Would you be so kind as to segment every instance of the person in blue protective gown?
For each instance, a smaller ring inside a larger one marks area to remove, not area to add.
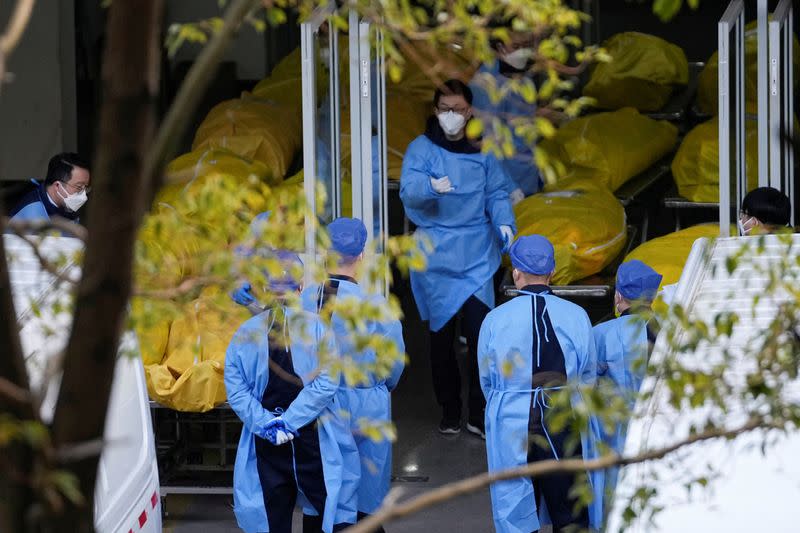
[[[391,423],[391,392],[397,385],[404,367],[402,358],[391,364],[388,372],[377,373],[375,367],[379,356],[371,349],[359,351],[355,346],[357,341],[352,327],[348,328],[344,320],[333,313],[332,324],[338,352],[351,358],[363,375],[363,379],[353,383],[342,382],[337,393],[341,407],[349,413],[351,430],[358,452],[355,463],[346,459],[345,467],[355,470],[347,479],[358,479],[357,495],[359,519],[374,512],[379,508],[389,489],[392,463],[392,444],[387,436],[377,441],[367,436],[364,426],[381,426]],[[328,266],[329,274],[326,284],[307,286],[302,295],[304,309],[319,313],[325,305],[334,300],[344,301],[367,302],[384,310],[389,304],[383,296],[369,293],[356,280],[363,257],[368,231],[361,220],[349,218],[338,218],[328,225],[331,247],[334,256]],[[383,320],[367,320],[363,331],[357,335],[382,337],[394,343],[400,354],[404,354],[404,342],[400,320],[388,318]]]
[[[477,118],[481,119],[488,137],[493,135],[493,122],[497,121],[510,129],[512,135],[514,155],[502,159],[500,163],[511,180],[509,190],[513,204],[526,197],[537,192],[543,187],[538,168],[534,161],[533,145],[514,132],[516,122],[523,122],[527,119],[529,123],[537,116],[537,106],[535,101],[526,101],[520,93],[509,89],[509,84],[528,78],[528,66],[533,54],[529,37],[512,32],[510,41],[492,40],[492,46],[498,59],[492,64],[482,64],[469,84],[474,96],[473,106]],[[492,91],[503,92],[499,99],[492,99]]]
[[[443,413],[439,432],[457,434],[461,427],[461,380],[454,350],[457,316],[461,313],[461,330],[468,344],[469,399],[468,430],[483,436],[483,410],[485,403],[478,384],[476,359],[478,333],[484,317],[494,305],[493,276],[499,267],[502,251],[514,240],[515,220],[507,190],[508,177],[494,156],[481,153],[480,147],[466,138],[465,129],[471,114],[472,91],[459,80],[449,80],[436,91],[433,102],[436,115],[429,120],[425,134],[412,141],[405,154],[401,173],[400,194],[407,216],[418,228],[415,234],[423,250],[427,250],[427,268],[423,271],[412,271],[410,277],[412,291],[422,320],[429,321],[431,361],[434,389]]]
[[[45,180],[41,183],[31,179],[32,186],[9,212],[10,221],[37,220],[49,220],[52,216],[57,216],[73,222],[79,222],[79,211],[88,199],[88,195],[91,190],[89,164],[77,154],[71,153],[63,153],[53,156],[49,162],[47,174]]]
[[[234,291],[230,295],[232,300],[236,303],[247,308],[254,314],[258,314],[264,310],[264,306],[253,292],[252,286],[249,280],[242,280]],[[250,224],[250,236],[257,241],[259,241],[269,220],[270,214],[269,210],[260,213],[254,217]],[[237,256],[243,258],[247,258],[257,255],[269,254],[273,252],[269,246],[257,247],[251,247],[240,245],[233,250]]]
[[[319,351],[324,348],[331,354],[335,353],[333,340],[315,315],[278,305],[246,321],[236,332],[226,352],[225,381],[229,404],[243,423],[234,470],[234,510],[239,527],[247,532],[290,533],[294,506],[298,501],[304,509],[303,533],[340,531],[356,521],[355,502],[348,502],[341,492],[344,477],[342,443],[346,429],[341,421],[336,396],[338,378],[330,377]],[[270,289],[277,295],[300,290],[297,274],[299,259],[296,254],[284,253],[279,256],[287,267],[282,278],[270,280]]]
[[[638,259],[623,263],[618,269],[616,279],[615,306],[619,318],[599,324],[593,329],[598,361],[598,385],[601,391],[612,396],[625,399],[629,410],[633,409],[637,395],[644,377],[648,359],[657,335],[657,325],[654,319],[646,315],[658,290],[663,276]],[[604,424],[598,423],[601,439],[610,450],[621,455],[624,449],[627,424],[619,423],[608,429]],[[616,484],[618,468],[611,468],[602,473],[604,490],[607,495],[612,493]]]
[[[581,434],[581,439],[575,448],[567,449],[568,430],[557,431],[550,427],[549,401],[554,394],[568,393],[574,409],[582,400],[581,386],[593,386],[596,379],[596,355],[590,320],[582,308],[553,295],[548,285],[555,267],[553,246],[545,237],[534,235],[519,238],[510,249],[514,282],[519,291],[519,296],[491,311],[481,327],[478,357],[481,387],[486,397],[486,443],[489,471],[494,472],[538,461],[582,456],[587,459],[595,456],[595,442],[588,426]],[[528,533],[539,530],[544,521],[540,505],[545,504],[555,533],[568,526],[589,527],[591,513],[585,507],[576,511],[576,500],[569,493],[574,484],[585,482],[586,474],[563,473],[530,479],[522,478],[494,483],[490,488],[495,527],[499,533]],[[599,509],[592,512],[591,525],[599,523]]]

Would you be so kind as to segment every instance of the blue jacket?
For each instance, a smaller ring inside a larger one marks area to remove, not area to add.
[[[605,380],[610,386],[610,393],[627,401],[629,409],[633,409],[638,392],[645,375],[650,341],[654,339],[644,320],[635,314],[625,314],[618,318],[595,326],[593,330],[598,359],[598,383]],[[624,451],[627,428],[627,424],[617,424],[610,432],[598,420],[597,425],[603,443],[620,456]],[[612,493],[616,484],[619,468],[613,468],[599,472],[606,494]]]
[[[541,189],[541,181],[539,171],[533,160],[533,150],[529,143],[514,133],[514,126],[509,122],[516,118],[527,118],[531,120],[536,116],[537,108],[536,103],[528,103],[518,94],[514,92],[509,92],[498,102],[492,102],[486,87],[486,83],[480,79],[487,76],[495,79],[494,85],[499,89],[506,85],[511,80],[500,72],[499,62],[495,62],[492,66],[481,65],[470,84],[473,95],[473,101],[472,106],[477,117],[481,119],[487,131],[491,131],[491,118],[499,118],[511,129],[515,152],[514,156],[502,160],[501,164],[513,183],[515,188],[520,188],[526,196],[536,193]]]
[[[35,186],[20,199],[15,207],[10,210],[10,221],[31,220],[49,220],[51,216],[58,216],[74,222],[78,222],[79,218],[77,213],[58,206],[53,203],[48,196],[44,182],[41,183],[31,178],[31,183]]]
[[[581,307],[549,294],[539,294],[536,302],[543,302],[542,315],[547,314],[552,325],[551,332],[545,327],[535,332],[532,317],[533,295],[523,294],[489,312],[481,328],[478,347],[480,384],[487,401],[485,416],[486,444],[489,472],[495,472],[527,464],[530,414],[533,400],[540,398],[546,402],[547,390],[535,390],[532,382],[536,351],[554,335],[562,351],[573,408],[582,402],[582,395],[577,385],[592,386],[596,381],[597,364],[590,320]],[[537,515],[537,498],[530,478],[519,478],[493,484],[490,488],[494,521],[497,533],[529,533],[540,529],[541,524]],[[595,437],[593,429],[588,427],[580,434],[584,459],[592,459],[596,456]],[[590,508],[591,525],[599,525],[601,510],[597,504],[600,493],[595,486],[595,501]]]
[[[357,351],[352,333],[343,320],[334,314],[331,320],[338,352],[349,358],[363,374],[360,381],[349,386],[342,380],[337,395],[343,410],[349,413],[351,434],[355,440],[357,448],[355,460],[345,460],[345,467],[354,470],[346,479],[358,478],[356,491],[359,511],[370,514],[378,509],[389,490],[392,465],[392,443],[387,436],[379,440],[370,439],[363,430],[364,426],[379,427],[391,423],[391,403],[390,392],[396,387],[404,368],[404,360],[396,361],[386,370],[379,370],[374,367],[380,361],[374,350]],[[305,289],[302,296],[304,310],[319,312],[327,297],[334,296],[339,300],[368,301],[381,308],[389,304],[378,294],[368,295],[361,286],[351,280],[334,277],[327,286],[313,285]],[[363,334],[373,336],[381,336],[393,341],[402,354],[405,349],[400,320],[383,321],[367,320]]]
[[[261,399],[266,389],[269,373],[269,342],[267,334],[275,319],[274,311],[268,310],[246,321],[236,332],[227,349],[225,365],[225,383],[229,404],[243,423],[234,470],[234,510],[239,527],[248,533],[269,532],[263,493],[258,473],[255,439],[264,434],[265,425],[276,416],[262,407]],[[330,533],[335,523],[344,522],[355,523],[355,509],[346,509],[345,504],[340,504],[340,491],[343,476],[342,455],[337,439],[343,433],[338,413],[340,409],[335,400],[337,385],[318,364],[318,343],[326,341],[326,332],[318,318],[309,313],[296,313],[286,308],[286,320],[284,326],[288,332],[294,370],[304,383],[304,388],[282,416],[289,427],[298,429],[317,420],[327,496],[323,521],[323,531]],[[334,347],[332,339],[327,343],[332,352]]]
[[[446,150],[424,135],[413,140],[405,154],[402,167],[400,193],[408,218],[418,226],[415,235],[423,251],[430,245],[426,271],[412,271],[410,277],[412,290],[422,319],[430,321],[430,331],[438,331],[456,314],[466,300],[473,294],[490,308],[494,306],[493,276],[500,264],[502,246],[498,228],[502,225],[509,225],[516,234],[515,220],[506,185],[508,178],[494,156],[481,153],[457,153]],[[430,182],[431,177],[440,178],[448,175],[455,190],[445,194],[435,193]]]

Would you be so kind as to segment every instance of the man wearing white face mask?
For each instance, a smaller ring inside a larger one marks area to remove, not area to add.
[[[90,173],[88,163],[78,155],[73,153],[62,153],[54,156],[49,162],[47,175],[44,182],[40,183],[35,180],[31,180],[33,185],[30,191],[24,195],[10,213],[11,221],[44,219],[48,220],[53,216],[59,216],[74,222],[78,222],[78,212],[87,200],[90,189]]]
[[[435,115],[429,119],[425,134],[412,141],[405,153],[401,176],[400,193],[408,218],[418,226],[416,234],[423,250],[428,250],[426,271],[411,273],[411,286],[422,320],[429,321],[432,371],[436,397],[443,410],[439,431],[445,434],[460,433],[462,411],[459,370],[454,349],[456,326],[461,314],[461,332],[466,337],[469,353],[468,363],[469,391],[467,431],[483,436],[483,413],[485,402],[478,383],[477,364],[477,340],[482,320],[494,305],[493,277],[499,266],[501,254],[512,242],[515,230],[515,221],[506,187],[508,178],[499,162],[491,155],[482,153],[479,145],[466,137],[465,129],[471,114],[472,93],[460,80],[448,80],[436,91],[433,102]]]
[[[469,85],[474,94],[474,106],[477,118],[482,120],[486,131],[491,135],[493,119],[498,119],[512,131],[515,152],[513,156],[504,159],[500,162],[511,179],[508,190],[512,201],[515,205],[525,197],[539,191],[542,185],[538,169],[533,160],[533,148],[526,140],[515,134],[513,120],[522,118],[533,119],[537,114],[536,102],[528,102],[520,95],[508,90],[500,101],[493,102],[488,87],[493,86],[500,90],[512,80],[527,80],[533,83],[527,75],[527,68],[533,56],[533,52],[524,36],[514,35],[508,43],[498,40],[492,43],[498,60],[492,65],[482,65]]]

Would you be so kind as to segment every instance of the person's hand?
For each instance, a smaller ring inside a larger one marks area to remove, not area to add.
[[[514,235],[513,231],[511,227],[507,225],[503,225],[499,227],[500,234],[503,244],[502,252],[505,253],[508,251],[514,239]]]
[[[255,298],[251,292],[252,288],[249,282],[245,282],[237,289],[232,293],[231,292],[231,297],[235,303],[243,306],[247,306],[255,302]]]
[[[445,176],[441,178],[430,178],[431,185],[434,191],[439,194],[445,194],[450,192],[455,189],[452,185],[450,180],[448,176]]]
[[[274,445],[279,446],[294,439],[294,434],[291,430],[290,431],[281,417],[276,417],[267,423],[264,430],[264,438]]]
[[[523,192],[520,188],[517,188],[511,192],[509,196],[512,206],[514,206],[523,200],[525,196]]]

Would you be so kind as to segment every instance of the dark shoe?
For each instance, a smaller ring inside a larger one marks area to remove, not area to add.
[[[467,431],[485,440],[485,429],[484,422],[482,419],[481,421],[471,420],[466,425]]]
[[[461,431],[460,421],[457,419],[452,419],[443,417],[439,425],[438,429],[440,433],[445,434],[450,434],[452,435],[459,434]]]

